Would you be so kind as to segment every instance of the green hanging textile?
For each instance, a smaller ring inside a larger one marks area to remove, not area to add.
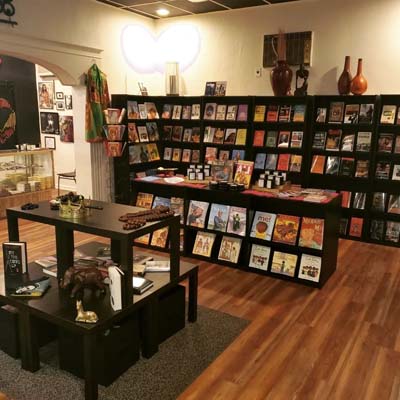
[[[87,142],[100,142],[104,140],[103,128],[104,122],[104,117],[103,110],[107,109],[110,103],[108,87],[106,75],[100,70],[96,64],[93,64],[87,74],[87,87],[86,110],[86,125],[85,129],[86,139]]]

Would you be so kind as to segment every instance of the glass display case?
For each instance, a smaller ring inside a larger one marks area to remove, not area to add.
[[[8,151],[0,152],[0,197],[6,197],[25,193],[36,192],[54,188],[54,179],[53,156],[52,150],[46,149],[39,149],[28,151]]]

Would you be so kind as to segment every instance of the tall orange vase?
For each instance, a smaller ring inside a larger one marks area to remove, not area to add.
[[[366,92],[368,85],[368,83],[366,79],[363,75],[362,73],[363,61],[362,59],[358,59],[358,63],[357,74],[353,79],[351,82],[351,88],[350,86],[351,92],[355,95],[361,95]]]

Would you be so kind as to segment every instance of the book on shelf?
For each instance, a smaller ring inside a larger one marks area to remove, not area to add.
[[[137,128],[139,136],[139,138],[140,142],[149,142],[149,138],[148,133],[146,126],[138,126]]]
[[[298,274],[298,278],[301,279],[310,281],[315,282],[319,282],[320,278],[321,269],[322,261],[321,257],[307,254],[302,254],[301,257],[299,270]]]
[[[161,137],[162,140],[166,141],[170,141],[172,137],[172,134],[173,128],[174,127],[165,125],[162,130]]]
[[[130,119],[139,119],[140,115],[139,114],[139,110],[137,101],[132,101],[128,100],[127,103],[127,118]]]
[[[151,246],[159,247],[162,248],[166,248],[168,235],[169,229],[169,227],[164,227],[153,232],[151,238]]]
[[[227,109],[226,118],[227,121],[236,121],[237,112],[238,110],[238,106],[236,105],[228,105]]]
[[[271,241],[276,219],[276,214],[258,211],[256,211],[254,217],[251,229],[250,236],[260,239]]]
[[[238,106],[237,119],[235,120],[240,121],[247,121],[248,117],[248,105],[246,104],[241,104]]]
[[[310,172],[314,174],[323,174],[325,165],[326,156],[322,155],[314,155],[312,161]]]
[[[191,119],[194,120],[199,120],[201,115],[201,108],[200,104],[193,104],[191,110]]]
[[[395,194],[391,194],[389,198],[389,200],[387,212],[390,213],[396,214],[400,214],[400,195]]]
[[[170,147],[165,147],[164,150],[163,159],[169,161],[172,159],[172,148]]]
[[[397,135],[395,139],[394,149],[394,153],[396,154],[400,154],[400,135]]]
[[[390,162],[382,161],[378,161],[376,167],[375,174],[375,178],[378,179],[389,179],[390,170],[390,166],[391,166]]]
[[[216,118],[216,114],[217,104],[215,103],[206,103],[204,111],[204,114],[203,119],[206,120],[215,120]]]
[[[353,151],[355,135],[353,134],[346,134],[343,136],[341,150],[343,151],[347,151],[351,152]]]
[[[145,155],[146,157],[146,152],[145,154],[144,150],[142,151],[143,147],[144,146],[130,146],[129,149],[129,164],[137,164],[141,162],[145,162],[145,160],[141,161],[141,158],[144,158]],[[142,152],[143,152],[144,152],[144,156],[142,157]]]
[[[300,148],[302,147],[303,137],[303,131],[293,131],[291,135],[290,147],[293,148]]]
[[[277,142],[278,132],[276,131],[267,131],[266,141],[265,145],[267,146],[265,147],[275,147],[277,146]]]
[[[174,105],[173,107],[172,116],[172,120],[179,120],[181,119],[182,109],[182,105]]]
[[[185,128],[183,132],[183,135],[182,142],[190,142],[191,140],[192,132],[192,128]]]
[[[224,144],[235,144],[235,143],[237,132],[236,128],[227,128],[225,131]]]
[[[369,160],[357,160],[356,165],[355,177],[360,178],[368,178],[369,174]]]
[[[138,104],[139,114],[140,119],[147,119],[147,113],[146,109],[145,104]]]
[[[191,149],[183,149],[182,153],[182,157],[181,162],[189,163],[191,158]]]
[[[234,162],[238,162],[238,161],[246,159],[245,158],[245,150],[239,149],[233,149],[232,152],[232,158],[231,158]]]
[[[214,133],[213,142],[215,144],[223,144],[225,135],[224,129],[222,128],[216,128]]]
[[[212,178],[212,180],[217,181],[231,181],[233,176],[233,162],[234,161],[230,160],[224,161],[216,160],[212,162],[211,167],[210,174]]]
[[[360,109],[360,105],[358,104],[348,104],[345,106],[344,121],[342,121],[346,124],[357,124],[358,122],[359,115]]]
[[[324,228],[324,220],[319,218],[303,217],[301,223],[300,235],[299,240],[299,246],[322,250],[323,246]]]
[[[385,221],[383,220],[379,220],[373,219],[372,221],[371,219],[370,232],[370,239],[375,240],[382,241],[384,240],[385,226]]]
[[[183,131],[183,126],[174,126],[172,131],[172,135],[171,140],[173,141],[180,142],[182,141]]]
[[[300,217],[296,216],[282,214],[278,214],[276,218],[274,231],[273,236],[273,241],[275,242],[287,244],[292,245],[296,245],[298,230],[299,232]]]
[[[178,162],[182,161],[181,160],[182,149],[180,148],[173,148],[172,157],[172,161]]]
[[[163,106],[163,110],[161,116],[162,119],[170,119],[172,115],[173,104],[164,104]]]
[[[206,147],[205,152],[205,163],[208,164],[212,164],[213,162],[217,160],[218,149],[215,147]]]
[[[279,111],[279,105],[269,105],[268,108],[266,116],[266,122],[276,122],[278,121]]]
[[[289,105],[281,105],[279,109],[279,114],[278,121],[281,122],[290,122],[291,112],[291,106]]]
[[[358,237],[360,238],[362,235],[363,222],[363,218],[355,217],[351,217],[350,221],[349,236]]]
[[[227,81],[217,81],[216,84],[215,91],[214,95],[217,96],[224,96],[226,95]]]
[[[154,285],[153,281],[146,278],[142,277],[133,276],[132,281],[133,289],[133,293],[138,295],[142,294],[148,290]]]
[[[349,218],[340,218],[339,230],[339,234],[345,236],[347,235],[348,219]]]
[[[304,122],[305,120],[306,105],[304,104],[295,104],[293,108],[293,116],[292,121],[295,122]]]
[[[374,108],[374,104],[361,104],[360,106],[359,121],[357,121],[361,124],[371,124],[373,121]]]
[[[146,234],[134,239],[134,243],[142,244],[147,245],[150,243],[150,233]]]
[[[193,254],[198,255],[209,258],[211,255],[213,245],[215,240],[216,234],[207,232],[198,231],[196,235],[195,242],[193,248]]]
[[[329,129],[327,135],[326,140],[326,144],[325,149],[331,151],[338,151],[340,146],[342,131],[341,129]]]
[[[274,251],[272,261],[271,268],[271,272],[288,276],[293,277],[295,276],[296,267],[297,263],[298,256],[294,254],[287,253],[276,251]]]
[[[265,166],[265,169],[273,171],[276,170],[278,159],[278,154],[270,153],[267,155]]]
[[[22,297],[33,298],[42,297],[50,286],[50,278],[46,277],[43,277],[38,279],[29,281],[24,283],[16,288],[11,294],[11,296],[16,297]]]
[[[175,197],[171,197],[170,204],[170,208],[174,213],[174,215],[179,215],[180,217],[180,223],[183,224],[184,224],[184,200],[183,198]]]
[[[344,176],[352,177],[354,174],[355,159],[350,157],[342,157],[341,160],[339,171],[339,175]]]
[[[230,206],[225,205],[213,203],[211,206],[208,221],[207,229],[225,232],[227,227]]]
[[[245,236],[246,232],[246,225],[247,217],[246,219],[247,212],[245,208],[241,207],[231,206],[229,210],[228,222],[227,227],[227,232],[241,236]]]
[[[390,133],[380,133],[378,140],[378,151],[380,152],[384,152],[391,153],[392,151],[393,145],[394,135]]]
[[[228,150],[220,150],[219,153],[218,157],[218,161],[221,161],[226,162],[230,160],[230,151]]]
[[[397,106],[395,105],[383,105],[382,110],[380,121],[381,124],[393,124],[395,123],[395,119],[397,108]]]
[[[155,104],[152,102],[146,102],[144,103],[147,116],[147,119],[151,120],[154,119],[159,119],[159,115]]]
[[[253,146],[258,147],[260,147],[264,146],[264,141],[265,131],[263,130],[255,130],[254,135],[253,142]]]
[[[315,149],[325,149],[325,146],[327,133],[322,131],[319,131],[314,133],[312,148]]]
[[[194,143],[200,143],[200,137],[201,139],[200,131],[200,127],[194,127],[192,128],[191,137],[191,142]]]
[[[344,102],[332,102],[330,103],[329,114],[329,118],[328,122],[331,123],[342,123],[343,119],[344,107]]]
[[[372,133],[370,132],[358,132],[357,136],[356,151],[365,152],[369,152],[371,148],[371,139]]]
[[[255,106],[254,115],[254,119],[253,117],[254,122],[263,122],[265,118],[266,108],[268,108],[264,105],[257,105]]]
[[[393,169],[392,176],[392,180],[400,180],[400,165],[398,164],[394,164]]]
[[[218,257],[219,260],[225,261],[236,264],[238,261],[241,247],[242,239],[228,236],[223,236],[220,247]]]
[[[184,250],[184,230],[182,227],[180,230],[179,243],[180,251],[183,252]]]
[[[216,115],[216,120],[225,120],[226,117],[227,105],[223,104],[219,104],[218,106],[217,104]]]
[[[264,170],[265,169],[266,153],[257,153],[255,158],[254,169]]]
[[[385,238],[386,241],[397,243],[399,242],[400,232],[400,222],[396,221],[386,221],[386,225]]]
[[[344,208],[350,208],[351,194],[351,192],[347,191],[340,191],[341,196],[342,194],[342,198],[341,207]]]
[[[278,137],[278,148],[287,148],[289,147],[290,135],[290,131],[280,131]]]
[[[160,206],[170,207],[170,198],[163,197],[159,196],[155,196],[154,199],[152,207],[154,209],[155,207]]]
[[[278,157],[277,170],[280,171],[288,171],[289,169],[290,158],[290,154],[279,154]]]
[[[258,269],[266,271],[268,270],[269,258],[270,258],[271,248],[269,247],[256,244],[252,244],[250,256],[249,261],[249,267]]]
[[[236,139],[235,144],[238,145],[244,145],[246,144],[247,130],[246,128],[240,128],[238,129],[237,130]]]
[[[146,146],[149,157],[149,161],[155,161],[160,160],[160,158],[157,145],[156,143],[150,143]]]
[[[209,204],[210,203],[201,201],[191,200],[189,206],[189,208],[187,218],[187,225],[189,226],[193,226],[201,228],[205,228],[205,221],[209,205]]]
[[[207,126],[204,130],[204,140],[203,138],[204,143],[212,143],[214,139],[214,136],[216,128],[215,127]]]
[[[332,175],[338,175],[339,171],[340,159],[340,157],[336,156],[328,156],[326,161],[325,174]]]
[[[28,264],[27,259],[27,245],[25,241],[21,241],[4,242],[2,246],[3,254],[3,258],[4,274],[6,278],[13,278],[11,277],[21,278],[23,274],[27,273]]]
[[[387,193],[381,192],[374,192],[372,196],[372,200],[371,209],[375,211],[384,212],[386,207],[387,195]]]
[[[316,115],[316,119],[314,120],[318,123],[324,123],[326,122],[327,112],[327,108],[322,107],[318,107],[317,110]]]
[[[181,118],[183,120],[190,120],[191,118],[191,105],[183,105],[182,109],[182,113]]]
[[[356,192],[354,195],[353,204],[353,208],[356,209],[365,209],[366,197],[366,193],[360,192]]]
[[[301,172],[302,159],[302,155],[291,154],[290,157],[290,162],[289,171],[292,172]]]
[[[135,123],[130,122],[127,126],[128,132],[128,141],[132,143],[139,143],[140,141],[138,131]]]
[[[136,202],[136,206],[148,209],[150,209],[153,207],[152,206],[154,195],[150,193],[139,192],[137,195]]]
[[[234,178],[234,182],[238,184],[243,184],[247,190],[249,188],[251,180],[251,178],[254,166],[254,162],[250,161],[239,160],[236,165],[236,170]]]
[[[159,134],[158,130],[157,123],[153,122],[146,122],[146,127],[148,134],[149,141],[158,141],[159,139]]]
[[[195,164],[200,162],[200,150],[196,149],[194,149],[192,150],[191,159],[191,163],[195,163]]]

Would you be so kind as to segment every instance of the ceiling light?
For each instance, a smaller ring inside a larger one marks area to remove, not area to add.
[[[199,3],[207,1],[208,0],[189,0],[190,2],[195,3]]]
[[[156,12],[158,15],[162,17],[167,16],[170,14],[170,11],[164,8],[159,8],[161,9],[157,9]]]

